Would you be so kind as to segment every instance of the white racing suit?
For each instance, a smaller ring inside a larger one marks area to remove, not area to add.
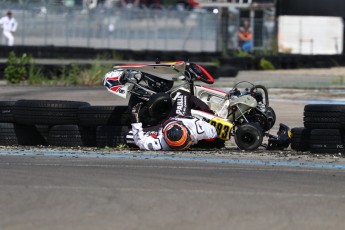
[[[14,38],[13,34],[16,30],[18,25],[17,21],[12,17],[10,19],[7,15],[6,17],[2,17],[0,20],[0,26],[4,27],[3,28],[3,34],[6,38],[8,42],[7,41],[8,46],[13,46],[14,44]]]
[[[162,128],[159,129],[158,132],[143,132],[142,123],[132,123],[132,130],[133,138],[135,143],[140,149],[147,150],[172,150],[167,144],[164,139]],[[197,118],[179,118],[177,117],[173,120],[181,121],[189,130],[191,134],[192,140],[192,145],[196,144],[199,140],[213,140],[216,138],[217,134],[216,130],[213,126],[208,123]]]
[[[182,122],[190,132],[192,137],[192,145],[196,144],[201,140],[206,140],[213,141],[217,136],[217,132],[214,126],[208,123],[197,118],[191,117],[191,109],[196,109],[201,110],[206,112],[210,112],[208,106],[203,102],[194,96],[190,94],[183,91],[180,91],[178,96],[168,117],[168,119],[173,119]],[[167,144],[163,137],[162,127],[159,128],[158,132],[144,132],[142,127],[142,123],[132,123],[132,131],[134,142],[140,149],[147,150],[172,150]]]

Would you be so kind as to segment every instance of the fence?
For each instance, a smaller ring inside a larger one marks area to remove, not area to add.
[[[119,8],[115,7],[109,8],[99,7],[91,11],[87,11],[81,7],[68,8],[64,6],[35,4],[9,4],[0,2],[0,14],[5,15],[7,10],[11,10],[19,25],[15,37],[15,45],[64,46],[141,50],[172,50],[207,52],[219,51],[223,49],[237,49],[237,31],[241,21],[238,15],[232,15],[227,22],[228,27],[225,31],[221,31],[222,19],[220,15],[207,10],[184,11],[171,8],[152,9],[148,8]],[[256,29],[255,36],[254,49],[270,49],[270,38],[273,34],[269,34],[265,37]],[[267,20],[256,19],[254,28],[264,28]],[[2,37],[2,45],[5,45],[5,41]]]

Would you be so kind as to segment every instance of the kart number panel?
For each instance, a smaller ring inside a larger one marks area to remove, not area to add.
[[[233,126],[233,124],[227,121],[218,118],[214,118],[209,121],[209,122],[211,125],[215,127],[218,135],[217,137],[221,139],[226,141],[230,139],[231,130]]]

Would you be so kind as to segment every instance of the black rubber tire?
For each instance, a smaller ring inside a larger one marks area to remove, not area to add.
[[[83,126],[94,127],[98,126],[113,125],[126,126],[130,125],[131,121],[131,114],[130,110],[128,106],[84,106],[79,108],[78,114],[79,124]]]
[[[106,147],[116,147],[120,144],[126,144],[126,136],[129,130],[128,126],[98,126],[96,130],[96,143],[97,147],[103,148]]]
[[[14,106],[16,102],[14,101],[0,101],[0,122],[10,123],[13,122],[13,112]]]
[[[313,153],[343,153],[345,152],[344,145],[344,131],[337,129],[312,129],[310,135],[310,151]]]
[[[11,123],[0,123],[0,145],[6,146],[17,145],[25,145],[29,146],[42,145],[46,145],[46,143],[44,139],[37,130],[34,126],[29,126]]]
[[[345,105],[320,104],[309,104],[311,105],[306,105],[304,109],[304,125],[306,128],[315,129],[340,129],[345,128]]]
[[[310,149],[310,135],[311,129],[306,128],[302,127],[291,128],[292,137],[291,138],[291,149],[298,151],[309,151]]]
[[[139,113],[140,121],[142,122],[143,126],[144,127],[151,126],[155,126],[162,123],[162,121],[161,119],[157,119],[151,116],[150,117],[149,111],[147,105],[147,101],[144,101],[140,99],[136,96],[135,95],[131,95],[131,96],[128,103],[129,107],[131,108],[138,104],[139,103],[143,103]]]
[[[147,107],[149,116],[154,118],[158,120],[161,120],[167,118],[167,117],[171,111],[173,106],[172,98],[168,94],[164,93],[158,93],[153,95],[152,95],[147,103]]]
[[[54,125],[49,128],[49,130],[47,140],[48,144],[52,146],[79,147],[95,147],[96,145],[96,138],[95,129],[76,125]]]
[[[251,150],[249,151],[255,150],[262,144],[263,138],[263,132],[260,126],[254,123],[247,123],[242,125],[236,130],[235,135],[235,141],[238,147],[242,150]]]
[[[29,125],[55,125],[74,124],[78,124],[78,111],[79,107],[91,105],[86,102],[73,101],[43,100],[20,100],[16,102],[14,110],[14,121],[17,123]]]

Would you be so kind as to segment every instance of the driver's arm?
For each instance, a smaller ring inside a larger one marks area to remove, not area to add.
[[[140,149],[145,150],[163,150],[162,146],[160,142],[159,138],[153,136],[148,134],[146,134],[143,132],[142,123],[132,123],[132,127],[133,137],[135,143]]]

